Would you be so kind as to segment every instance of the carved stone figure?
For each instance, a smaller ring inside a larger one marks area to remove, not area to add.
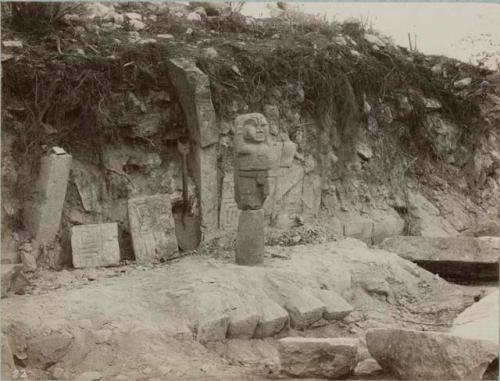
[[[235,199],[239,209],[244,210],[256,210],[261,209],[264,202],[269,193],[269,171],[271,167],[271,155],[269,141],[269,125],[265,117],[259,113],[251,113],[238,116],[235,121],[235,136],[234,140],[235,160],[235,176],[234,180],[235,186]]]

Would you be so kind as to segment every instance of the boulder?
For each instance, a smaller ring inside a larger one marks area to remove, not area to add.
[[[288,376],[304,378],[310,377],[325,378],[332,379],[345,377],[352,373],[356,366],[358,361],[358,339],[346,338],[316,338],[288,337],[279,340],[279,348],[281,367],[281,371]]]
[[[467,339],[443,333],[433,332],[426,332],[398,329],[370,329],[366,335],[366,339],[369,352],[385,370],[392,372],[398,379],[415,380],[479,380],[489,365],[497,356],[497,349],[494,344],[486,341]]]
[[[459,314],[453,323],[450,333],[456,336],[467,338],[490,341],[495,344],[499,344],[499,320],[500,316],[499,305],[499,290],[491,293]]]
[[[467,237],[428,237],[406,236],[398,236],[385,239],[379,247],[385,250],[394,252],[404,258],[413,261],[430,271],[446,278],[498,280],[498,263],[500,256],[500,237],[483,237],[479,238]]]

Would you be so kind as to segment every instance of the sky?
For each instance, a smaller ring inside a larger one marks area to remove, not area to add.
[[[408,47],[408,33],[417,36],[417,44],[420,51],[427,54],[439,54],[459,59],[466,62],[476,63],[474,57],[486,51],[494,56],[489,61],[489,67],[496,67],[496,63],[500,61],[500,3],[432,3],[348,2],[310,2],[308,3],[292,3],[305,12],[323,16],[340,21],[353,17],[359,19],[368,20],[375,30],[393,38],[397,45]],[[248,2],[244,5],[242,13],[256,17],[268,17],[270,13],[269,7],[275,7],[274,3],[266,3]]]

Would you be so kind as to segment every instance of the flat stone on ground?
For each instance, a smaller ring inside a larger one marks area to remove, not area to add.
[[[256,329],[255,334],[255,338],[261,338],[273,336],[278,333],[288,324],[289,318],[288,312],[274,301],[270,299],[259,300],[259,304],[261,311],[261,317]]]
[[[385,370],[391,371],[398,379],[415,380],[480,380],[483,374],[491,362],[498,356],[496,345],[487,341],[468,339],[443,333],[426,331],[417,331],[398,329],[370,329],[366,335],[366,339],[369,352]]]
[[[107,223],[103,224],[98,224],[78,225],[72,227],[71,243],[72,249],[73,265],[75,268],[94,267],[109,266],[118,265],[120,260],[120,253],[118,241],[118,228],[116,223]]]
[[[493,280],[498,279],[498,266],[500,255],[500,237],[431,237],[409,236],[396,236],[385,239],[380,245],[382,249],[393,252],[404,258],[417,263],[428,270],[446,278],[457,278]]]
[[[284,308],[289,312],[291,327],[298,329],[304,329],[322,318],[323,314],[325,311],[325,305],[317,298],[311,294],[304,291],[299,291],[295,293],[291,293],[288,297]]]
[[[325,378],[332,379],[345,377],[352,373],[358,362],[358,339],[348,338],[316,338],[288,337],[279,340],[279,347],[281,366],[282,372],[288,376],[304,378],[310,377]]]

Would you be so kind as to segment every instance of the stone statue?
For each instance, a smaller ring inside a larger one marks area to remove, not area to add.
[[[269,186],[268,173],[271,167],[271,155],[269,143],[269,125],[265,117],[259,113],[251,113],[238,116],[235,121],[235,135],[234,139],[235,161],[234,181],[235,187],[235,200],[240,210],[256,210],[261,209],[269,193]]]

